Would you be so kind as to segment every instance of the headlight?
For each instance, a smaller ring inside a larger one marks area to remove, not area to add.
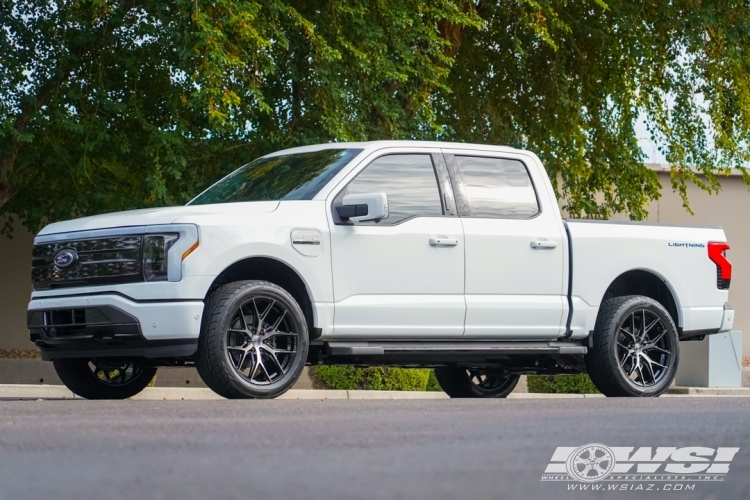
[[[145,236],[143,240],[142,262],[143,266],[143,276],[146,281],[168,281],[168,256],[169,250],[179,238],[179,234],[151,234]]]

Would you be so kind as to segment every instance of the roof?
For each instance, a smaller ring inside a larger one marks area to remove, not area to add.
[[[511,147],[482,144],[459,143],[453,142],[421,141],[412,140],[383,140],[379,141],[359,142],[338,142],[304,146],[282,150],[266,155],[268,157],[298,153],[317,151],[325,149],[379,149],[389,147],[431,147],[447,149],[472,149],[494,151],[519,152],[520,150]]]

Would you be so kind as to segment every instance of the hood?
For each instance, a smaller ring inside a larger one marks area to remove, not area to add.
[[[133,226],[170,224],[181,218],[198,215],[250,213],[261,213],[274,211],[279,205],[279,201],[267,201],[263,202],[251,202],[188,206],[170,207],[136,210],[98,215],[54,223],[45,227],[38,235],[44,235],[89,230]]]

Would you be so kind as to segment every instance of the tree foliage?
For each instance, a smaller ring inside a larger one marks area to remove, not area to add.
[[[660,196],[657,176],[647,168],[633,127],[642,117],[673,168],[673,188],[684,194],[687,181],[715,192],[719,187],[716,175],[747,164],[750,123],[750,89],[747,82],[750,8],[742,1],[496,0],[492,2],[460,0],[325,0],[317,3],[294,0],[204,1],[0,0],[0,214],[16,215],[33,230],[45,221],[122,209],[184,203],[211,182],[256,157],[277,149],[318,142],[394,138],[435,139],[521,146],[540,154],[571,214],[607,217],[617,210],[642,219],[648,202]]]

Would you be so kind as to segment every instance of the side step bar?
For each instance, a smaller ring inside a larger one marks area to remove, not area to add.
[[[394,342],[376,342],[330,341],[326,343],[328,354],[335,356],[375,356],[389,354],[422,354],[455,353],[478,354],[538,354],[581,355],[587,353],[587,347],[578,342],[561,342],[557,341],[541,342],[498,342],[476,341],[441,342],[430,341]]]

